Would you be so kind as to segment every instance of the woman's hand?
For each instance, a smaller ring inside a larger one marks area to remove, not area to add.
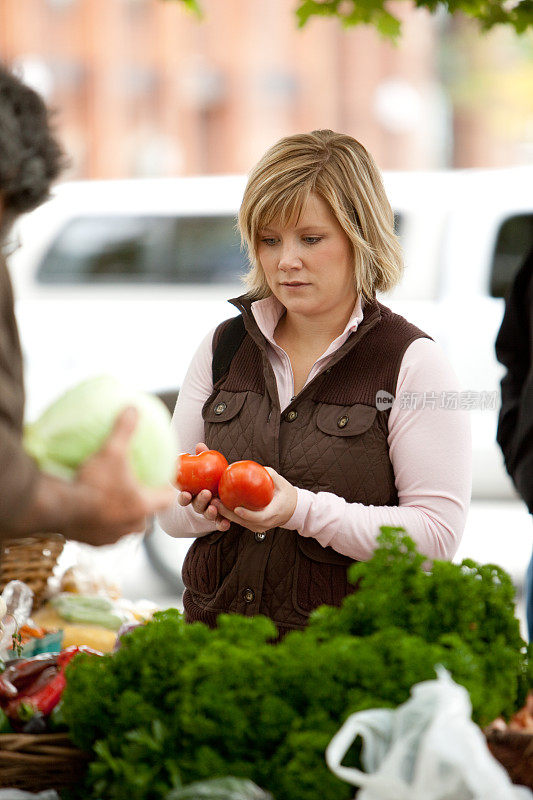
[[[258,511],[254,511],[241,507],[236,507],[233,512],[223,505],[220,499],[214,498],[211,505],[215,507],[220,518],[233,521],[254,532],[263,532],[276,527],[282,527],[291,517],[295,511],[297,500],[297,489],[271,467],[265,467],[274,481],[275,490],[273,500],[264,508]]]
[[[180,491],[178,495],[178,503],[182,506],[192,505],[193,509],[207,520],[214,523],[214,527],[218,530],[223,531],[227,531],[230,526],[230,522],[218,513],[217,507],[212,502],[212,495],[210,491],[204,489],[197,495],[193,497],[190,492]],[[197,443],[195,450],[196,456],[209,449],[205,443]]]

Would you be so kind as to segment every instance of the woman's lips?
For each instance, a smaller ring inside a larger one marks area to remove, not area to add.
[[[295,282],[287,283],[289,282],[285,283],[282,283],[281,285],[288,288],[298,288],[306,286],[310,285],[309,284],[302,282]]]

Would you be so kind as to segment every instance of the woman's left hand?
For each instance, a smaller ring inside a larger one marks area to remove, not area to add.
[[[220,515],[254,532],[263,532],[276,527],[282,527],[291,517],[295,511],[297,500],[297,492],[296,488],[272,468],[266,467],[266,469],[274,481],[274,496],[271,502],[264,508],[258,511],[254,511],[241,507],[237,507],[232,511],[223,505],[219,498],[214,498],[211,504],[216,506]]]

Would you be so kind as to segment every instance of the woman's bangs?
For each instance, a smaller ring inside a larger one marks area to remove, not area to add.
[[[304,184],[288,187],[285,191],[279,193],[270,203],[267,198],[263,207],[259,212],[257,223],[257,231],[268,226],[274,222],[281,227],[297,223],[302,213],[303,208],[308,198],[311,191],[311,186]]]

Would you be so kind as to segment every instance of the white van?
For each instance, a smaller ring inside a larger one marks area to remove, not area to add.
[[[145,390],[170,393],[178,391],[193,352],[209,329],[236,311],[225,300],[240,293],[239,275],[247,266],[234,225],[246,179],[239,176],[82,182],[59,185],[50,201],[20,221],[19,232],[23,247],[10,258],[17,300],[17,312],[26,364],[27,416],[31,419],[66,387],[94,374],[110,373]],[[448,354],[471,403],[474,440],[474,497],[509,497],[514,494],[495,441],[499,382],[502,372],[494,357],[494,342],[503,312],[503,295],[526,250],[533,245],[533,166],[506,170],[420,173],[385,173],[385,182],[404,249],[406,268],[403,282],[392,294],[380,299],[438,340]]]
[[[405,218],[406,279],[400,289],[387,298],[389,305],[425,330],[443,346],[459,377],[464,390],[463,401],[470,405],[473,434],[473,497],[501,498],[514,496],[512,484],[505,471],[501,454],[495,440],[499,405],[499,384],[504,371],[495,358],[494,344],[503,316],[505,295],[514,275],[533,243],[533,166],[501,170],[468,170],[421,177],[418,187],[408,174],[390,176],[389,195],[393,204]],[[408,207],[404,200],[407,184],[410,190]],[[424,262],[431,277],[424,279]],[[417,295],[418,285],[424,285],[421,294]]]
[[[20,221],[19,231],[22,245],[9,262],[15,286],[18,318],[26,364],[28,417],[32,418],[62,390],[88,376],[110,373],[140,388],[155,391],[179,388],[193,351],[209,328],[232,313],[225,299],[241,292],[238,276],[246,264],[233,226],[244,185],[242,178],[225,178],[84,182],[59,185],[50,201]]]

